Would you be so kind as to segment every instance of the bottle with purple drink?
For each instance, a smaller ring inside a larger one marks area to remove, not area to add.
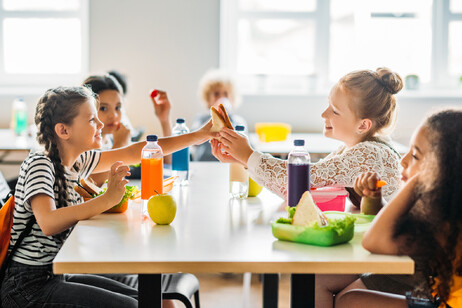
[[[292,207],[296,206],[304,192],[310,190],[310,156],[308,152],[305,148],[305,141],[301,139],[296,139],[298,140],[294,140],[294,149],[289,153],[288,160],[288,205]]]

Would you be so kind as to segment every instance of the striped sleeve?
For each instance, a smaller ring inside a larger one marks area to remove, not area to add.
[[[81,154],[76,162],[77,166],[78,166],[80,175],[82,178],[86,178],[91,174],[98,164],[100,159],[101,152],[99,151],[91,150],[93,151],[88,151]]]
[[[54,199],[55,198],[54,191],[54,183],[55,179],[54,174],[54,168],[51,162],[48,158],[44,157],[38,157],[31,161],[24,176],[23,183],[25,183],[24,188],[24,206],[26,210],[32,212],[29,200],[34,196],[40,194],[45,194],[49,196]]]

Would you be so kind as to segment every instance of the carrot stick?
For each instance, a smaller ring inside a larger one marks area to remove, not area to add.
[[[387,182],[382,180],[378,180],[380,181],[377,181],[376,186],[378,188],[382,187],[388,184],[387,183]]]

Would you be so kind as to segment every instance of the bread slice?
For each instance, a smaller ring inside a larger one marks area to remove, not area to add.
[[[293,225],[310,226],[317,222],[319,226],[327,225],[327,220],[325,217],[316,205],[313,200],[310,192],[306,191],[302,196],[296,208],[295,214],[294,214],[292,222]]]
[[[219,104],[218,109],[221,113],[222,117],[224,121],[224,123],[227,128],[234,129],[233,125],[232,124],[225,108],[223,105],[224,104]]]
[[[81,186],[92,196],[96,196],[101,190],[102,189],[90,181],[88,180],[81,179],[80,182]]]
[[[221,131],[222,128],[226,127],[225,123],[222,116],[214,106],[212,106],[210,110],[211,111],[212,125],[211,132],[217,132]]]

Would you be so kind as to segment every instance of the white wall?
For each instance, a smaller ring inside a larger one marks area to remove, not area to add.
[[[198,81],[209,68],[217,67],[219,63],[219,0],[190,1],[186,0],[147,0],[127,1],[99,0],[90,2],[90,69],[92,73],[100,73],[114,68],[126,74],[129,80],[129,86],[126,104],[128,116],[135,126],[142,125],[146,127],[148,132],[160,133],[160,126],[154,115],[154,110],[149,95],[150,89],[157,88],[166,90],[173,105],[172,118],[184,117],[190,125],[195,114],[205,109],[199,102],[197,94]]]
[[[129,92],[126,102],[129,117],[135,126],[140,125],[146,126],[148,132],[160,133],[160,127],[155,117],[149,96],[150,88],[166,89],[173,104],[172,119],[184,116],[190,125],[195,113],[204,110],[197,97],[197,82],[207,69],[218,66],[219,60],[219,0],[199,0],[195,1],[181,0],[140,0],[132,1],[96,0],[90,1],[90,73],[101,73],[111,69],[118,69],[129,77]],[[292,124],[294,131],[321,132],[323,125],[320,115],[327,102],[327,93],[323,96],[317,96],[310,99],[299,97],[289,104],[286,97],[272,97],[261,99],[245,96],[243,104],[237,112],[248,120],[251,130],[255,122],[268,121],[280,121]],[[403,143],[407,143],[414,129],[425,115],[435,106],[443,106],[462,102],[458,97],[439,98],[399,95],[400,108],[395,138]],[[41,92],[28,95],[11,90],[9,95],[0,95],[0,104],[2,108],[0,115],[0,127],[8,127],[9,123],[11,102],[16,95],[23,95],[28,103],[30,119],[32,122],[35,104]]]

